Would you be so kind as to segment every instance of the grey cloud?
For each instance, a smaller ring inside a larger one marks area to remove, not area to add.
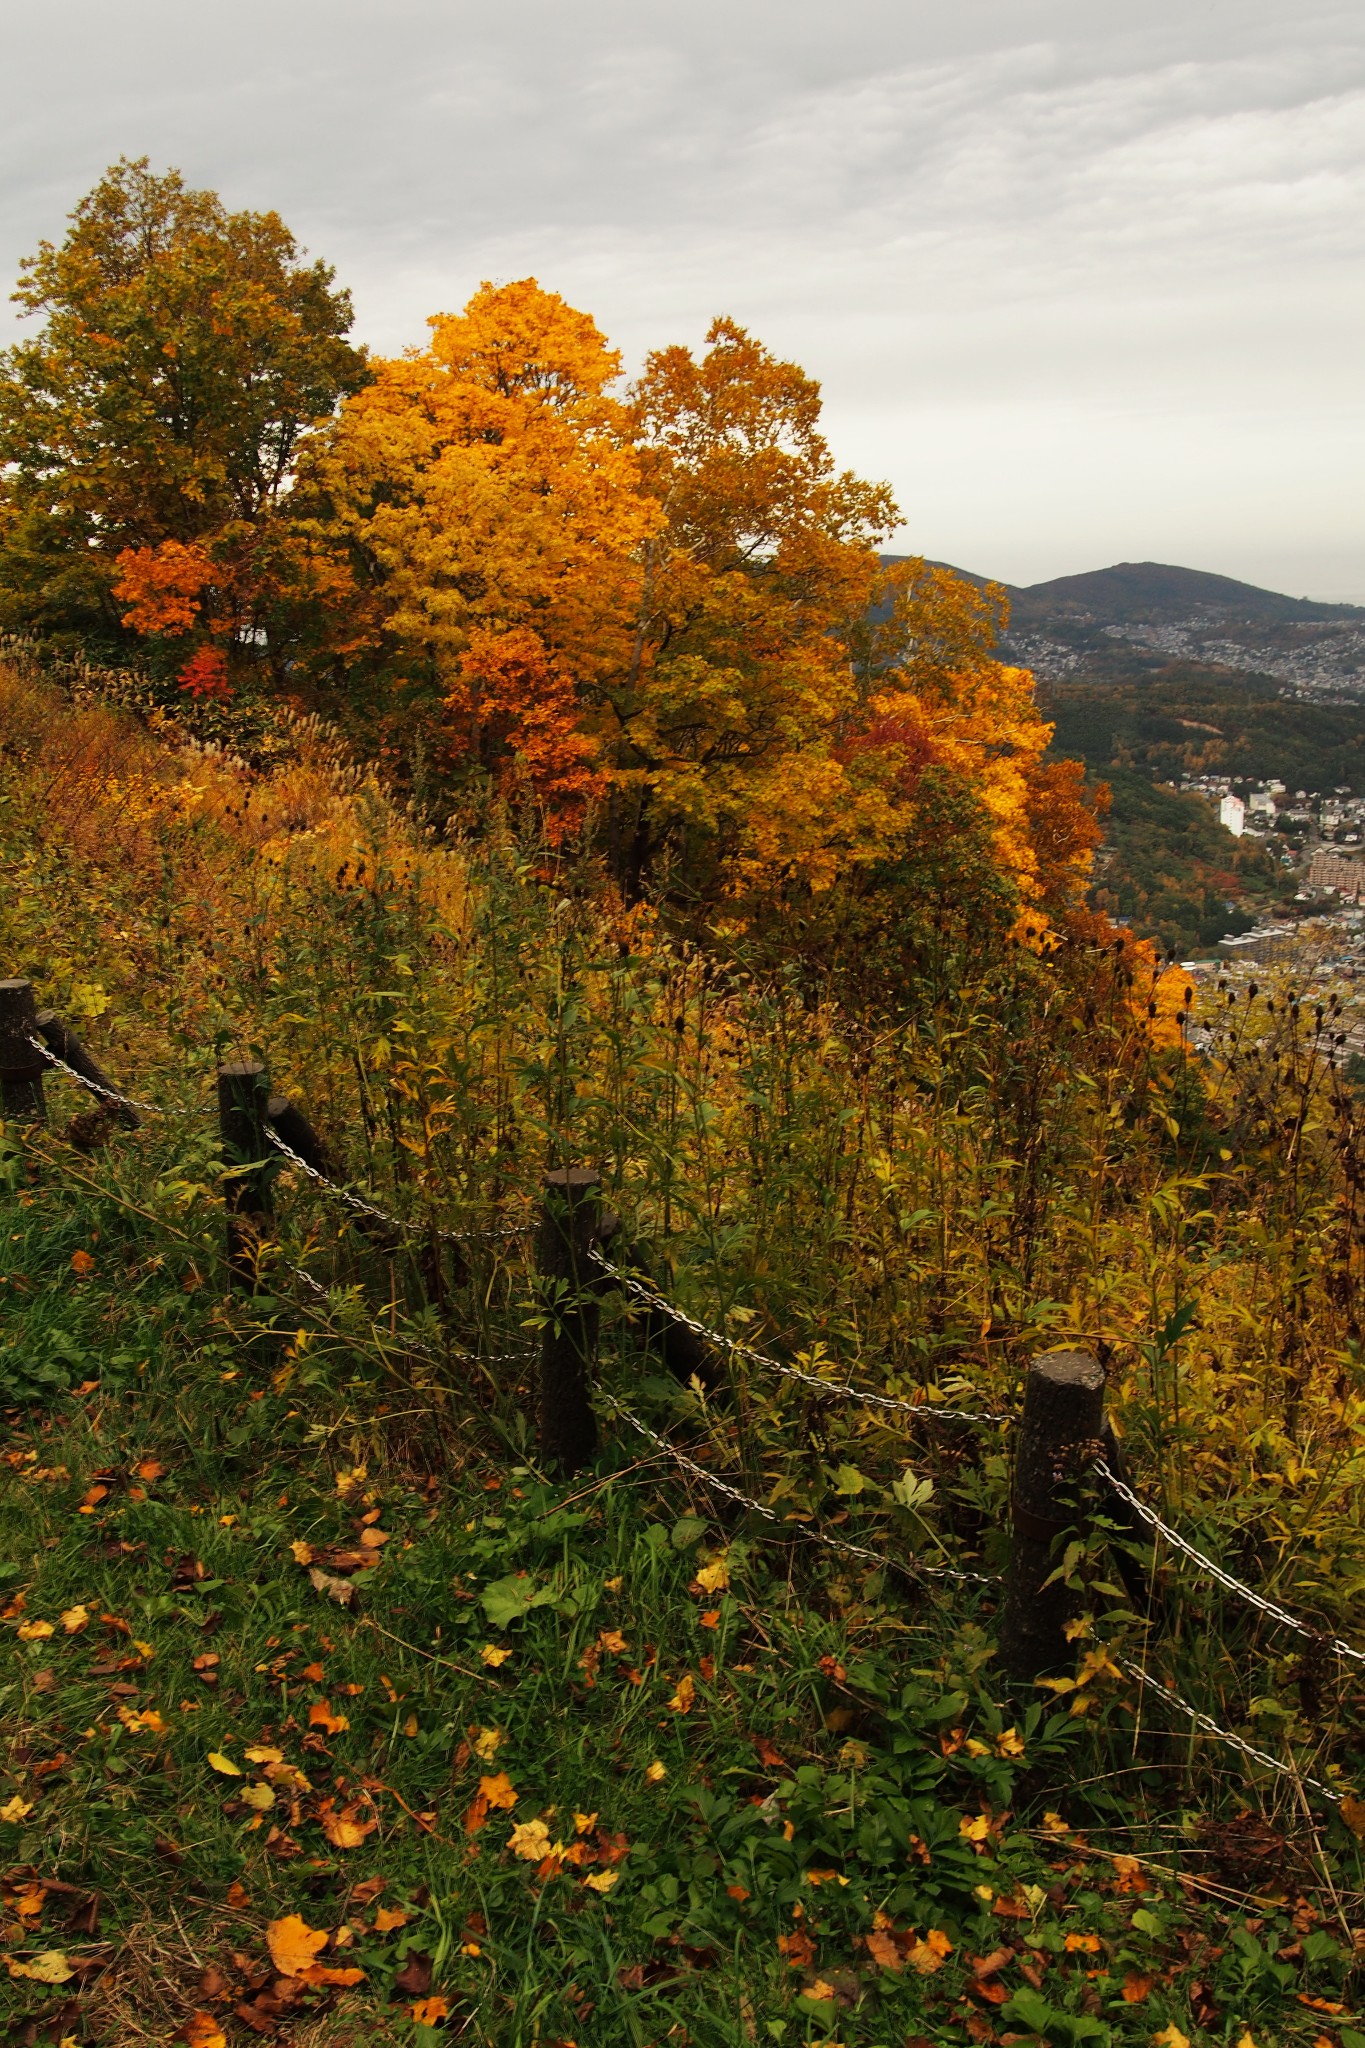
[[[632,361],[662,340],[698,339],[711,313],[727,309],[824,380],[830,437],[840,458],[893,481],[906,512],[905,543],[1021,580],[1148,553],[1327,595],[1365,595],[1365,515],[1359,490],[1361,270],[1365,188],[1365,37],[1355,8],[1264,0],[1151,0],[1140,12],[1111,0],[845,0],[701,0],[642,8],[592,0],[527,0],[505,21],[449,0],[247,0],[239,6],[52,0],[9,31],[0,262],[12,268],[121,150],[175,163],[237,204],[272,205],[354,286],[362,334],[383,349],[420,339],[426,314],[461,302],[481,277],[534,274],[591,310]]]

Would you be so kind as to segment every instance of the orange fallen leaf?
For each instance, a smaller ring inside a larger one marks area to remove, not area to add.
[[[320,1728],[330,1735],[345,1731],[350,1727],[348,1716],[334,1714],[328,1702],[316,1702],[310,1707],[308,1718],[310,1726]]]
[[[416,2002],[409,2008],[414,2024],[425,2026],[433,2026],[450,2015],[450,2006],[447,1997],[437,1994]]]
[[[684,1674],[680,1680],[674,1693],[667,1703],[670,1710],[682,1714],[690,1713],[695,1701],[695,1684],[690,1674]]]
[[[228,1888],[226,1896],[227,1903],[235,1909],[240,1910],[248,1908],[251,1903],[250,1897],[245,1888],[239,1880],[234,1880]]]
[[[19,1638],[26,1641],[43,1640],[52,1636],[54,1632],[54,1625],[50,1622],[40,1619],[22,1621],[18,1626],[17,1633]]]
[[[1091,1933],[1068,1933],[1065,1937],[1065,1948],[1067,1952],[1098,1953],[1101,1945],[1098,1937]]]
[[[321,1662],[315,1661],[304,1667],[301,1675],[304,1680],[310,1683],[321,1684],[324,1679],[324,1668]]]
[[[337,1848],[346,1849],[358,1847],[379,1824],[374,1815],[364,1820],[357,1817],[360,1810],[356,1804],[347,1805],[338,1811],[332,1811],[334,1802],[326,1800],[319,1811],[319,1820],[327,1839]]]
[[[374,1931],[381,1934],[396,1930],[407,1924],[410,1916],[400,1908],[388,1908],[380,1906],[376,1908]]]
[[[867,1948],[878,1966],[897,1973],[902,1967],[902,1958],[896,1943],[888,1933],[875,1931],[864,1938]]]
[[[952,1952],[953,1944],[941,1930],[930,1929],[923,1941],[911,1941],[906,1949],[907,1958],[918,1973],[927,1975],[938,1971]]]
[[[714,1630],[718,1628],[721,1617],[721,1611],[717,1609],[703,1610],[699,1618],[700,1626],[709,1630]]]
[[[1124,2002],[1131,2004],[1145,2002],[1153,1987],[1155,1979],[1151,1976],[1129,1971],[1124,1978],[1121,1989],[1121,1995]]]
[[[328,1937],[325,1930],[314,1930],[296,1913],[268,1923],[266,1937],[271,1957],[277,1971],[284,1977],[298,1976],[312,1966],[319,1951],[325,1946]]]
[[[135,1468],[138,1477],[148,1483],[154,1483],[166,1474],[167,1468],[162,1462],[154,1458],[148,1458],[139,1462]]]
[[[85,1276],[94,1271],[96,1262],[91,1254],[84,1250],[78,1250],[71,1255],[70,1264],[72,1270],[78,1275]]]
[[[364,1970],[355,1966],[337,1967],[314,1963],[297,1973],[301,1982],[312,1985],[352,1986],[364,1980]]]
[[[198,2010],[186,2020],[179,2031],[179,2038],[186,2044],[186,2048],[228,2048],[227,2041],[216,2018],[210,2013]]]
[[[621,1631],[612,1629],[600,1632],[598,1639],[599,1646],[603,1651],[617,1655],[624,1654],[628,1649],[628,1641]]]
[[[777,1936],[777,1948],[792,1968],[803,1968],[809,1965],[814,1955],[814,1942],[808,1934],[799,1929],[788,1935]]]
[[[61,1613],[60,1620],[64,1631],[69,1634],[81,1632],[88,1626],[90,1619],[89,1609],[83,1604],[77,1604]]]

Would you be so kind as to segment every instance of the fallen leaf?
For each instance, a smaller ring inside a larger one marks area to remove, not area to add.
[[[450,2010],[449,2002],[445,1996],[437,1994],[414,2003],[410,2009],[414,2024],[425,2026],[434,2026],[437,2022],[449,2016]]]
[[[505,1738],[504,1731],[496,1727],[479,1727],[473,1739],[472,1746],[473,1752],[480,1762],[491,1763]]]
[[[789,1966],[798,1969],[807,1967],[814,1958],[814,1943],[809,1935],[799,1929],[788,1935],[777,1936],[777,1949],[786,1959]]]
[[[96,1262],[91,1254],[81,1248],[71,1255],[70,1264],[71,1270],[82,1277],[94,1272]]]
[[[305,1567],[312,1564],[316,1554],[312,1546],[302,1539],[296,1539],[290,1542],[290,1549],[296,1562],[301,1566]]]
[[[26,1801],[16,1794],[0,1808],[0,1822],[16,1825],[26,1817],[33,1809],[33,1802]]]
[[[617,1655],[625,1654],[629,1648],[627,1639],[621,1631],[613,1629],[599,1632],[598,1645],[605,1652]]]
[[[396,1930],[407,1924],[410,1916],[400,1908],[388,1908],[380,1906],[376,1908],[374,1931],[381,1934]]]
[[[721,1617],[721,1611],[717,1609],[702,1610],[699,1618],[700,1626],[709,1630],[718,1629]]]
[[[276,1794],[270,1786],[254,1784],[243,1787],[240,1796],[243,1802],[254,1811],[262,1813],[271,1810],[276,1803]]]
[[[1191,2048],[1189,2037],[1172,2022],[1151,2037],[1155,2048]]]
[[[320,1824],[328,1840],[337,1848],[347,1849],[359,1846],[379,1824],[373,1815],[363,1820],[357,1817],[360,1811],[359,1806],[354,1804],[346,1806],[335,1812],[331,1810],[332,1802],[327,1800],[319,1814]]]
[[[310,1726],[320,1728],[331,1736],[350,1728],[349,1718],[344,1715],[334,1714],[327,1702],[316,1702],[310,1707],[308,1718]]]
[[[953,1944],[941,1930],[930,1929],[923,1941],[911,1940],[906,1951],[907,1959],[918,1973],[927,1975],[938,1971],[952,1952]]]
[[[1025,1751],[1024,1743],[1016,1728],[1011,1727],[1000,1735],[996,1743],[996,1753],[999,1757],[1016,1759],[1023,1758]]]
[[[396,1973],[393,1981],[396,1989],[412,1998],[421,1998],[430,1991],[433,1973],[432,1961],[428,1955],[419,1951],[411,1951],[402,1968]]]
[[[272,1960],[278,1972],[287,1977],[299,1975],[311,1965],[327,1940],[327,1931],[311,1929],[298,1914],[294,1914],[269,1923],[266,1929],[266,1938]]]
[[[365,1972],[357,1966],[335,1967],[314,1962],[298,1973],[300,1982],[312,1985],[324,1985],[348,1987],[363,1981]]]
[[[63,1952],[52,1950],[40,1954],[25,1962],[6,1955],[5,1962],[11,1978],[32,1980],[39,1983],[55,1985],[67,1982],[76,1972]]]
[[[589,1833],[598,1820],[598,1814],[595,1812],[588,1814],[576,1811],[574,1815],[575,1833],[580,1836]]]
[[[51,1637],[54,1633],[54,1624],[45,1620],[35,1619],[21,1622],[17,1630],[18,1637],[23,1640],[41,1640]]]
[[[877,1931],[865,1937],[866,1946],[878,1966],[897,1973],[902,1967],[902,1957],[894,1939],[886,1932]]]
[[[727,1558],[723,1555],[699,1569],[696,1575],[696,1582],[704,1591],[712,1594],[727,1589],[731,1583]]]
[[[165,1476],[167,1469],[162,1462],[154,1458],[148,1458],[139,1462],[136,1467],[137,1476],[148,1483],[153,1483]]]
[[[695,1684],[690,1674],[684,1674],[680,1680],[674,1693],[667,1703],[670,1710],[682,1714],[690,1712],[695,1702]]]
[[[485,1666],[495,1669],[499,1668],[509,1660],[513,1653],[511,1649],[485,1643],[480,1652],[481,1660]]]
[[[1348,1791],[1341,1799],[1339,1808],[1342,1818],[1358,1839],[1365,1840],[1365,1801]]]
[[[1124,2002],[1134,2004],[1145,2002],[1154,1986],[1154,1977],[1129,1970],[1124,1977],[1121,1989],[1121,1995]]]
[[[974,1844],[984,1843],[990,1835],[990,1821],[988,1816],[979,1815],[970,1817],[964,1816],[959,1823],[959,1834],[968,1841]]]
[[[238,1777],[243,1775],[241,1769],[228,1757],[221,1752],[216,1751],[208,1753],[207,1760],[211,1768],[223,1775]]]
[[[332,1575],[313,1565],[309,1571],[309,1578],[313,1588],[341,1606],[350,1606],[355,1599],[355,1588],[349,1581]]]
[[[1067,1952],[1098,1953],[1101,1945],[1098,1937],[1091,1933],[1074,1932],[1066,1934],[1064,1946]]]
[[[239,1880],[235,1880],[229,1885],[226,1895],[227,1903],[236,1910],[243,1910],[249,1907],[251,1903],[250,1897],[245,1888]]]
[[[278,1748],[271,1745],[255,1744],[246,1747],[244,1754],[249,1761],[260,1764],[278,1763],[283,1761],[283,1752]]]
[[[376,1549],[391,1541],[391,1532],[385,1531],[372,1525],[362,1530],[360,1541],[363,1548]]]
[[[656,1785],[662,1782],[667,1776],[667,1767],[661,1762],[656,1760],[647,1766],[644,1774],[646,1782],[651,1785]]]
[[[547,1826],[543,1819],[536,1818],[514,1826],[509,1837],[508,1846],[514,1855],[523,1860],[540,1862],[550,1855],[559,1855],[562,1845],[551,1843]]]
[[[619,1870],[605,1870],[588,1874],[583,1881],[586,1887],[598,1893],[604,1894],[612,1889],[619,1879],[620,1874]]]
[[[226,2037],[223,2033],[216,2018],[208,2012],[199,2011],[192,2014],[184,2023],[179,2032],[179,2037],[186,2044],[186,2048],[228,2048]]]
[[[77,1604],[61,1613],[59,1618],[66,1633],[71,1634],[79,1632],[88,1626],[90,1619],[89,1610],[82,1604]]]

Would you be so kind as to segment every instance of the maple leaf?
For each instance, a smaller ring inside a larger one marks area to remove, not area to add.
[[[33,1802],[26,1801],[16,1794],[0,1808],[0,1822],[16,1825],[24,1819],[33,1809]]]
[[[540,1862],[550,1857],[559,1857],[562,1853],[563,1844],[551,1843],[547,1826],[543,1819],[535,1818],[513,1827],[507,1844],[514,1855],[523,1860]]]
[[[931,1974],[939,1970],[952,1951],[953,1944],[941,1930],[930,1929],[923,1941],[912,1940],[907,1946],[906,1957],[919,1974]]]
[[[1155,1978],[1131,1970],[1126,1973],[1121,1986],[1121,1995],[1124,2002],[1131,2004],[1145,2002],[1154,1986]]]
[[[730,1576],[728,1562],[724,1554],[699,1569],[696,1575],[696,1583],[707,1593],[715,1593],[727,1589],[730,1585]]]
[[[1098,1937],[1091,1933],[1073,1932],[1065,1936],[1065,1948],[1067,1952],[1098,1953],[1101,1945]]]
[[[70,1264],[72,1271],[81,1276],[86,1276],[94,1271],[96,1263],[92,1255],[83,1250],[78,1250],[71,1255]]]
[[[208,1753],[207,1760],[211,1768],[220,1774],[237,1777],[243,1776],[243,1772],[231,1759],[221,1752],[215,1751]]]
[[[274,1966],[282,1977],[297,1977],[313,1964],[319,1951],[326,1945],[328,1937],[325,1931],[311,1929],[299,1915],[293,1914],[268,1923],[265,1931],[267,1943]]]
[[[495,1669],[499,1668],[510,1659],[513,1654],[511,1648],[499,1647],[492,1644],[484,1644],[480,1652],[481,1661],[487,1666]]]
[[[344,1607],[349,1606],[354,1602],[356,1589],[350,1581],[327,1572],[315,1565],[309,1567],[309,1579],[314,1588],[331,1600]]]
[[[588,1833],[595,1826],[599,1815],[595,1812],[589,1814],[575,1811],[574,1820],[575,1833],[580,1836]]]
[[[473,1753],[481,1762],[492,1763],[497,1751],[505,1739],[505,1731],[495,1727],[479,1727],[474,1735],[472,1742]]]
[[[414,2003],[410,2008],[411,2018],[417,2026],[433,2026],[449,2016],[451,2008],[448,2000],[444,1995],[436,1994]]]
[[[487,1803],[490,1808],[508,1810],[515,1806],[518,1796],[510,1779],[504,1771],[494,1775],[481,1777],[479,1783],[479,1794]]]
[[[777,1949],[786,1959],[790,1968],[806,1968],[813,1959],[815,1950],[813,1939],[801,1929],[790,1934],[777,1936]]]
[[[709,1630],[716,1630],[719,1626],[722,1612],[718,1609],[710,1609],[702,1611],[699,1617],[699,1625]]]
[[[604,1870],[588,1874],[583,1880],[584,1886],[598,1893],[604,1894],[612,1889],[621,1874],[618,1870]]]
[[[690,1713],[695,1701],[695,1684],[690,1674],[684,1674],[680,1680],[674,1693],[667,1703],[670,1710],[682,1714]]]
[[[1155,2048],[1191,2048],[1190,2038],[1173,2022],[1153,2035],[1152,2040]]]
[[[239,1880],[233,1880],[229,1886],[226,1894],[227,1904],[237,1910],[244,1910],[250,1907],[251,1901],[250,1896]]]
[[[1002,1758],[1022,1758],[1025,1753],[1024,1743],[1016,1728],[1011,1727],[1000,1735],[996,1743],[996,1754]]]
[[[289,1546],[295,1560],[299,1565],[305,1567],[312,1564],[316,1553],[309,1543],[301,1539],[294,1539]]]
[[[324,1701],[314,1703],[310,1706],[308,1718],[310,1726],[322,1729],[329,1735],[334,1735],[350,1728],[348,1716],[335,1714],[328,1703]]]
[[[400,1928],[408,1923],[410,1915],[399,1907],[390,1908],[379,1906],[376,1910],[374,1925],[374,1932],[381,1934]]]
[[[599,1632],[598,1645],[602,1651],[618,1655],[626,1653],[629,1646],[626,1638],[620,1630],[610,1629]]]
[[[970,1817],[964,1816],[959,1821],[959,1834],[975,1847],[986,1842],[990,1834],[991,1825],[989,1817],[984,1814]]]

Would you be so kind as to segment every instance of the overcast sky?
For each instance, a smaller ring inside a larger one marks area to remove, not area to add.
[[[0,274],[49,236],[113,158],[145,154],[239,206],[274,207],[355,292],[358,337],[387,352],[421,340],[428,313],[459,306],[481,279],[534,275],[593,314],[633,365],[651,345],[700,340],[710,316],[727,311],[824,383],[827,431],[839,460],[893,484],[905,516],[901,546],[1021,583],[1133,558],[1185,563],[1301,594],[1365,602],[1362,367],[1365,303],[1365,12],[1324,0],[655,0],[525,0],[505,9],[446,0],[46,0],[41,8],[8,5],[0,99]]]

